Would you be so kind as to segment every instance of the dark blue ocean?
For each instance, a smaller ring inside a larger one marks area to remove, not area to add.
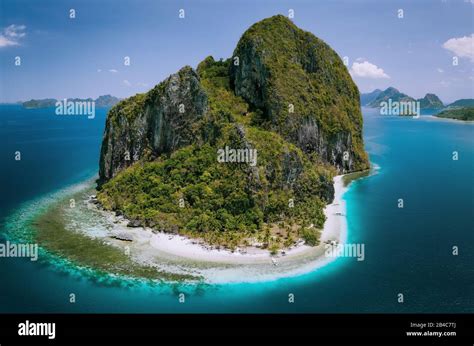
[[[436,120],[424,115],[418,119],[382,116],[373,110],[363,109],[365,145],[375,169],[375,175],[354,182],[344,197],[347,202],[348,242],[365,244],[365,260],[359,262],[354,258],[340,258],[326,266],[306,275],[263,283],[189,287],[150,286],[146,284],[133,286],[105,284],[81,277],[60,272],[48,265],[23,259],[0,258],[0,312],[286,312],[474,312],[474,125],[459,122]],[[107,109],[97,109],[95,119],[78,116],[56,116],[53,109],[26,110],[19,105],[0,105],[0,215],[1,231],[5,231],[5,217],[22,210],[32,201],[92,177],[97,173],[99,152]],[[186,304],[179,304],[177,294],[181,289],[187,292]],[[69,293],[76,294],[76,304],[69,303]],[[288,303],[288,293],[294,293],[295,303]],[[15,151],[21,152],[21,161],[15,161]],[[404,303],[397,302],[399,292],[404,295]],[[397,208],[399,198],[404,200],[404,208]],[[452,253],[454,245],[460,250],[456,257]],[[453,160],[453,151],[458,152],[458,160]]]

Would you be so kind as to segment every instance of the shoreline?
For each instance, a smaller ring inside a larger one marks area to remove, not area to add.
[[[470,125],[474,124],[474,120],[468,120],[456,119],[452,118],[438,117],[434,115],[426,115],[422,117],[426,118],[428,120],[437,120],[441,121],[454,122],[460,124],[470,124]]]
[[[128,252],[129,262],[139,266],[150,268],[168,276],[195,277],[200,279],[185,279],[183,283],[231,284],[235,283],[272,281],[284,278],[294,277],[312,272],[336,260],[338,258],[325,256],[325,244],[331,242],[344,243],[347,239],[346,204],[343,197],[350,184],[345,187],[344,174],[333,178],[335,190],[334,200],[323,209],[327,218],[321,231],[320,244],[313,247],[304,245],[302,241],[289,249],[272,256],[269,251],[258,248],[246,248],[234,251],[211,248],[200,241],[179,235],[164,233],[141,227],[131,228],[126,226],[128,220],[109,211],[99,210],[91,200],[89,195],[95,191],[89,180],[39,199],[44,201],[42,206],[43,212],[33,217],[33,221],[58,208],[59,198],[53,197],[57,195],[64,199],[74,195],[81,199],[73,209],[64,205],[60,207],[63,231],[101,244],[105,250],[112,249]],[[126,232],[132,239],[125,239],[119,234]],[[138,272],[134,277],[138,279],[142,276]],[[42,232],[37,227],[36,232]],[[128,280],[125,275],[122,280]],[[49,252],[46,245],[45,251]],[[80,261],[77,266],[82,266]]]
[[[268,250],[264,250],[251,246],[243,248],[239,248],[235,251],[231,251],[226,249],[217,249],[207,246],[198,240],[179,235],[173,235],[162,232],[153,233],[150,238],[150,244],[153,248],[161,253],[184,258],[189,260],[210,262],[215,263],[240,264],[259,263],[267,263],[273,260],[271,258],[279,259],[278,262],[287,260],[293,257],[304,255],[307,253],[315,252],[318,248],[323,247],[326,242],[335,241],[339,243],[347,241],[347,227],[345,201],[341,198],[348,189],[344,187],[343,174],[333,178],[335,190],[335,194],[333,202],[324,208],[326,219],[320,238],[320,244],[314,247],[306,245],[301,240],[295,245],[286,249],[279,250],[277,255],[271,255]]]
[[[279,251],[277,255],[271,255],[268,250],[254,247],[239,248],[235,251],[214,248],[204,243],[200,240],[190,238],[180,235],[154,231],[145,227],[127,227],[128,220],[109,211],[100,210],[89,200],[83,202],[88,210],[93,210],[105,224],[99,228],[89,214],[86,220],[80,220],[77,215],[70,215],[69,222],[77,226],[70,231],[78,231],[89,237],[100,239],[109,245],[128,251],[134,262],[145,265],[154,267],[160,270],[177,274],[192,274],[203,278],[206,283],[234,283],[264,281],[270,281],[286,277],[292,277],[311,272],[337,259],[338,258],[325,256],[327,243],[345,243],[347,238],[346,204],[343,197],[348,188],[344,183],[344,175],[340,175],[333,178],[335,190],[333,202],[327,205],[324,209],[326,220],[320,236],[320,244],[316,246],[309,246],[300,241],[295,246]]]

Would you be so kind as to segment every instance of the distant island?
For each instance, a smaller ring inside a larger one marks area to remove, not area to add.
[[[474,107],[474,99],[460,99],[448,105],[447,108],[466,107]]]
[[[472,107],[454,107],[448,108],[437,114],[434,116],[441,118],[448,118],[457,120],[468,121],[474,121],[474,106],[470,106]]]
[[[54,107],[57,101],[56,99],[41,99],[35,100],[37,99],[32,99],[29,101],[23,102],[21,103],[23,107],[28,109],[47,108]]]
[[[387,102],[390,100],[393,102],[410,102],[415,101],[415,99],[401,92],[397,89],[393,87],[390,87],[385,90],[377,93],[376,91],[370,93],[373,98],[371,101],[363,105],[371,108],[377,108],[381,107],[381,102]]]
[[[401,92],[397,89],[393,87],[390,87],[383,91],[379,89],[377,89],[369,93],[362,93],[360,96],[361,107],[362,106],[373,108],[377,108],[381,107],[382,102],[387,102],[390,100],[393,102],[420,102],[420,109],[440,109],[444,108],[444,105],[437,95],[431,93],[427,93],[423,98],[416,99],[405,94]]]
[[[117,104],[121,99],[118,98],[110,95],[101,95],[103,96],[99,96],[95,101],[96,108],[97,107],[111,107]]]
[[[442,118],[451,118],[451,119],[468,121],[473,120],[474,99],[461,99],[457,100],[452,103],[445,106],[438,96],[431,93],[427,93],[424,98],[418,99],[417,100],[401,92],[397,88],[390,87],[385,90],[376,89],[369,93],[361,93],[360,98],[361,106],[372,108],[380,108],[384,102],[388,103],[391,99],[391,103],[398,102],[419,102],[420,109],[443,110],[434,116]]]
[[[431,93],[427,93],[424,98],[419,99],[417,100],[418,102],[419,100],[421,109],[440,109],[444,108],[444,105],[437,95]]]
[[[375,100],[381,92],[383,91],[379,89],[375,89],[375,90],[369,93],[361,93],[360,96],[360,100],[361,106],[366,106]]]
[[[119,98],[109,95],[103,95],[94,100],[93,98],[83,99],[76,98],[67,100],[71,101],[76,102],[81,102],[86,101],[90,102],[94,101],[96,107],[111,107],[118,103],[120,100]],[[30,109],[47,108],[54,107],[58,101],[57,99],[47,98],[49,99],[32,99],[28,101],[20,102],[24,108]]]

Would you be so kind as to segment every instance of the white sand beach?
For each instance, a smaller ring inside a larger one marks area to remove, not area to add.
[[[272,256],[268,250],[250,246],[233,251],[213,248],[205,244],[201,241],[174,234],[153,231],[149,228],[139,227],[127,227],[128,221],[109,212],[97,209],[93,203],[85,202],[88,212],[93,211],[95,216],[88,215],[84,217],[84,211],[77,208],[69,213],[71,230],[83,232],[92,238],[99,238],[114,246],[120,247],[129,252],[132,258],[138,262],[154,266],[160,269],[179,273],[192,272],[205,278],[205,281],[216,282],[243,282],[267,280],[309,272],[330,262],[335,258],[325,256],[325,245],[331,242],[344,243],[347,237],[346,205],[342,197],[347,189],[343,182],[343,175],[334,177],[335,197],[332,203],[326,206],[324,212],[327,218],[322,231],[320,245],[312,247],[305,245],[302,240],[292,247],[281,251],[276,255]]]

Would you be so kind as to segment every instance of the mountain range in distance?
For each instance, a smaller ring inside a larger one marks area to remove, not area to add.
[[[375,108],[379,108],[383,102],[387,102],[390,100],[393,102],[420,102],[420,109],[447,110],[460,110],[464,113],[465,108],[474,108],[474,99],[459,99],[445,106],[438,96],[432,93],[428,93],[422,98],[416,99],[401,92],[397,89],[393,87],[389,87],[385,90],[376,89],[371,92],[360,94],[360,103],[362,107]],[[118,103],[122,99],[109,95],[102,95],[95,99],[90,98],[84,99],[76,98],[67,100],[74,102],[90,102],[94,101],[96,107],[111,107]],[[47,98],[45,99],[33,99],[23,102],[19,100],[18,104],[22,104],[23,108],[32,109],[55,107],[58,100],[53,98]],[[469,120],[473,116],[469,113]],[[449,117],[447,112],[445,117]]]
[[[76,98],[72,99],[68,99],[68,101],[77,102],[90,102],[94,101],[96,107],[111,107],[118,103],[122,99],[109,95],[103,95],[94,100],[93,98],[82,99]],[[43,108],[55,107],[55,106],[58,101],[58,99],[48,98],[46,99],[33,99],[24,102],[20,102],[24,108],[32,109]]]
[[[376,89],[369,93],[362,93],[360,96],[360,102],[362,107],[379,108],[382,102],[386,102],[390,99],[394,102],[420,102],[420,109],[440,109],[447,108],[470,107],[474,106],[474,99],[461,99],[445,106],[438,96],[432,93],[427,93],[424,98],[416,99],[401,92],[397,89],[393,87],[390,87],[385,90]]]

